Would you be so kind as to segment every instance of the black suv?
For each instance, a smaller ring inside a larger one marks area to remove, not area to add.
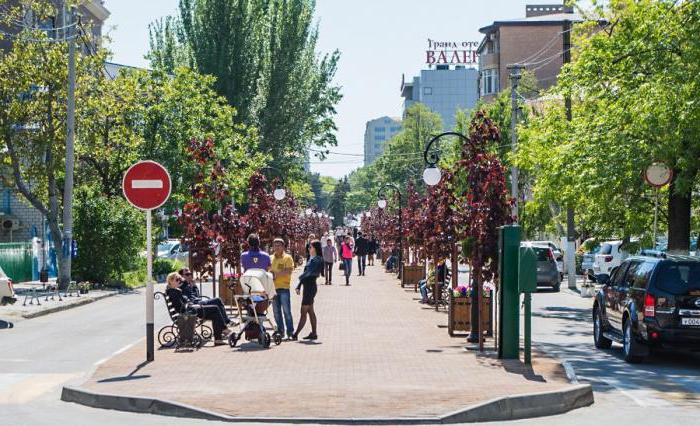
[[[641,257],[629,258],[611,272],[611,276],[602,273],[597,278],[603,286],[597,293],[593,306],[594,340],[596,348],[610,349],[613,340],[622,343],[624,357],[627,362],[641,362],[653,347],[700,351],[700,258],[685,256],[669,256],[663,258]]]

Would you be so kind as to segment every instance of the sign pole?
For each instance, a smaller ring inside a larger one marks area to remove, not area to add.
[[[655,206],[654,217],[653,234],[652,249],[656,249],[657,228],[658,218],[658,208],[659,188],[655,186]]]
[[[149,362],[154,360],[154,287],[152,277],[152,210],[148,209],[146,212],[147,238],[146,251],[147,249],[147,266],[146,289],[146,358]]]

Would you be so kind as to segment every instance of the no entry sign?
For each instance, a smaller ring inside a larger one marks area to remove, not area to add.
[[[161,165],[153,161],[142,161],[135,164],[128,169],[123,178],[122,186],[124,195],[129,202],[136,207],[143,210],[150,210],[155,209],[163,205],[169,197],[171,190],[171,182],[169,172]]]

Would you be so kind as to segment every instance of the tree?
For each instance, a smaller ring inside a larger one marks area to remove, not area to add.
[[[349,210],[347,209],[346,202],[347,193],[350,189],[347,178],[344,178],[337,184],[330,199],[328,207],[332,217],[334,217],[333,222],[333,226],[344,226],[344,219]]]
[[[643,183],[640,173],[653,161],[663,161],[674,170],[674,178],[665,195],[667,200],[669,251],[688,251],[689,243],[691,205],[700,167],[696,159],[700,153],[700,107],[697,102],[697,77],[699,73],[700,41],[696,35],[700,28],[700,2],[614,0],[597,8],[596,13],[610,23],[601,29],[594,23],[580,26],[574,44],[578,47],[572,63],[564,67],[554,93],[562,96],[571,96],[573,103],[572,121],[567,124],[561,103],[551,102],[544,115],[532,124],[519,160],[523,166],[536,172],[538,177],[533,191],[540,202],[561,201],[575,206],[587,216],[577,216],[589,230],[625,238],[635,235],[649,235],[653,208],[652,189]]]
[[[151,25],[151,53],[152,66],[172,70],[175,65],[193,65],[202,73],[216,77],[215,89],[238,111],[237,121],[260,130],[260,150],[270,156],[273,165],[287,173],[299,173],[310,148],[336,145],[334,116],[335,106],[341,98],[340,90],[332,81],[336,72],[339,52],[321,56],[316,51],[317,29],[312,25],[315,3],[311,0],[180,0],[180,17],[157,22]],[[323,156],[323,151],[315,150],[316,155]]]
[[[2,156],[3,165],[2,178],[7,186],[16,188],[32,206],[46,218],[56,249],[59,273],[58,283],[60,288],[66,288],[70,282],[69,250],[61,250],[63,235],[60,225],[61,209],[71,207],[62,205],[62,181],[64,174],[66,120],[67,74],[68,66],[67,43],[60,40],[49,40],[45,31],[26,28],[12,37],[12,44],[8,51],[0,54],[0,136],[3,145]],[[104,58],[103,54],[88,56],[79,55],[76,59],[76,106],[79,114],[84,105],[93,94],[90,89],[97,85]],[[39,2],[26,5],[32,7],[38,19],[56,11],[50,3]],[[18,19],[22,10],[18,7],[8,9],[2,18],[2,25],[10,25]],[[76,134],[80,137],[81,123],[77,123]]]

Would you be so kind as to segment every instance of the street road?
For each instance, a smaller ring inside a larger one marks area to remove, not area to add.
[[[636,424],[652,424],[656,421],[665,424],[679,424],[683,421],[689,424],[695,424],[700,414],[700,356],[677,354],[654,354],[643,364],[627,364],[622,358],[620,345],[616,344],[609,350],[599,350],[594,347],[592,336],[592,298],[582,298],[576,293],[563,288],[559,294],[543,289],[533,296],[533,342],[571,365],[581,383],[590,383],[593,387],[596,401],[593,406],[558,416],[512,422],[543,425]]]
[[[144,293],[133,293],[110,298],[74,309],[30,320],[17,321],[12,329],[0,329],[0,405],[5,425],[47,425],[51,424],[111,426],[127,424],[150,425],[174,425],[213,424],[190,420],[94,409],[60,401],[60,389],[65,384],[79,384],[100,361],[136,342],[144,335]],[[700,414],[700,365],[698,357],[683,355],[655,355],[642,365],[629,365],[622,361],[618,344],[608,351],[597,351],[592,344],[590,318],[591,299],[583,299],[566,289],[559,293],[541,292],[534,295],[533,341],[571,364],[582,383],[590,383],[594,386],[596,402],[593,406],[559,416],[513,422],[537,425],[604,424],[614,422],[621,425],[653,422],[694,424]],[[161,301],[156,301],[156,327],[166,322],[166,313]]]

